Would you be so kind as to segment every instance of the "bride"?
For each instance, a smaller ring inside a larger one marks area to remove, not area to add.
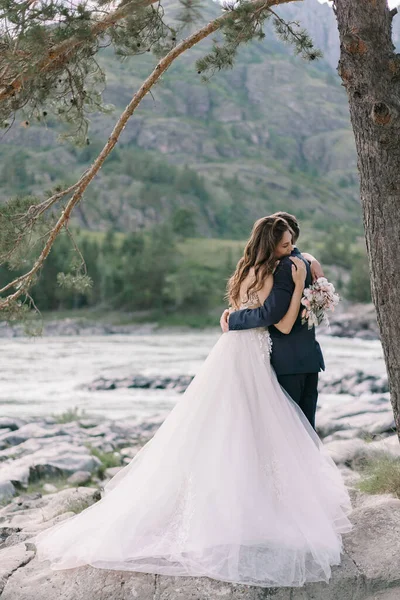
[[[82,512],[38,534],[34,539],[39,560],[50,560],[52,570],[67,569],[88,565],[99,568],[180,576],[205,576],[219,580],[263,587],[302,586],[307,582],[330,581],[331,566],[341,563],[342,534],[353,528],[347,516],[351,509],[350,500],[339,470],[326,452],[322,443],[300,408],[280,386],[269,360],[271,342],[267,329],[258,328],[222,334],[194,379],[154,436],[125,467],[106,484],[102,499]],[[291,230],[284,220],[282,231],[272,229],[271,220],[266,219],[260,240],[250,239],[246,247],[255,263],[238,288],[228,284],[231,302],[235,308],[252,307],[262,304],[271,287],[270,282],[276,263],[274,252],[284,233]],[[298,316],[306,271],[303,261],[293,257],[292,275],[296,288],[287,313],[276,327],[287,334]],[[262,266],[263,280],[258,283],[254,267]],[[259,256],[261,247],[268,250],[265,256]]]

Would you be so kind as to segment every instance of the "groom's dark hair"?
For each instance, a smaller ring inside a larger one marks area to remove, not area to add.
[[[283,211],[279,211],[271,215],[273,217],[279,217],[284,219],[292,230],[294,235],[293,238],[293,243],[296,243],[299,237],[300,233],[300,228],[296,217],[293,215]]]

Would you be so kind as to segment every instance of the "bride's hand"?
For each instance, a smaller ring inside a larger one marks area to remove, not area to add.
[[[292,266],[292,276],[295,286],[298,286],[304,288],[305,278],[306,280],[307,271],[306,266],[303,260],[296,257],[290,257],[290,258],[294,264]]]
[[[228,332],[229,330],[229,318],[230,310],[226,309],[223,313],[220,319],[220,325],[223,332],[224,333]]]

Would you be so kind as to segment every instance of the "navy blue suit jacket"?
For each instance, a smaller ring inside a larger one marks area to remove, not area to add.
[[[292,262],[289,257],[284,257],[280,262],[274,274],[274,282],[272,290],[262,306],[254,309],[244,309],[231,313],[229,320],[229,330],[244,330],[259,327],[268,327],[272,340],[272,348],[271,363],[277,374],[280,375],[318,372],[325,369],[324,360],[320,346],[315,337],[315,327],[309,330],[307,324],[302,325],[301,320],[302,307],[290,333],[284,334],[274,327],[284,316],[288,310],[295,285],[292,276]],[[305,283],[305,288],[312,284],[312,277],[309,263],[304,259],[296,247],[291,254],[303,259],[307,267],[307,275]]]

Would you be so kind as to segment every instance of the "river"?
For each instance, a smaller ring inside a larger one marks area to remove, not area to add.
[[[1,339],[0,412],[1,416],[49,416],[76,407],[90,415],[101,415],[117,419],[131,417],[141,421],[158,417],[168,412],[176,402],[178,394],[171,390],[120,389],[103,391],[90,391],[85,387],[99,377],[121,378],[135,374],[152,375],[178,375],[195,374],[220,334],[216,329],[197,332],[164,332],[141,335],[75,336]],[[319,336],[326,362],[327,370],[322,376],[327,378],[336,377],[358,370],[381,376],[385,373],[381,342],[355,339]],[[341,396],[321,394],[319,404],[340,401]]]

